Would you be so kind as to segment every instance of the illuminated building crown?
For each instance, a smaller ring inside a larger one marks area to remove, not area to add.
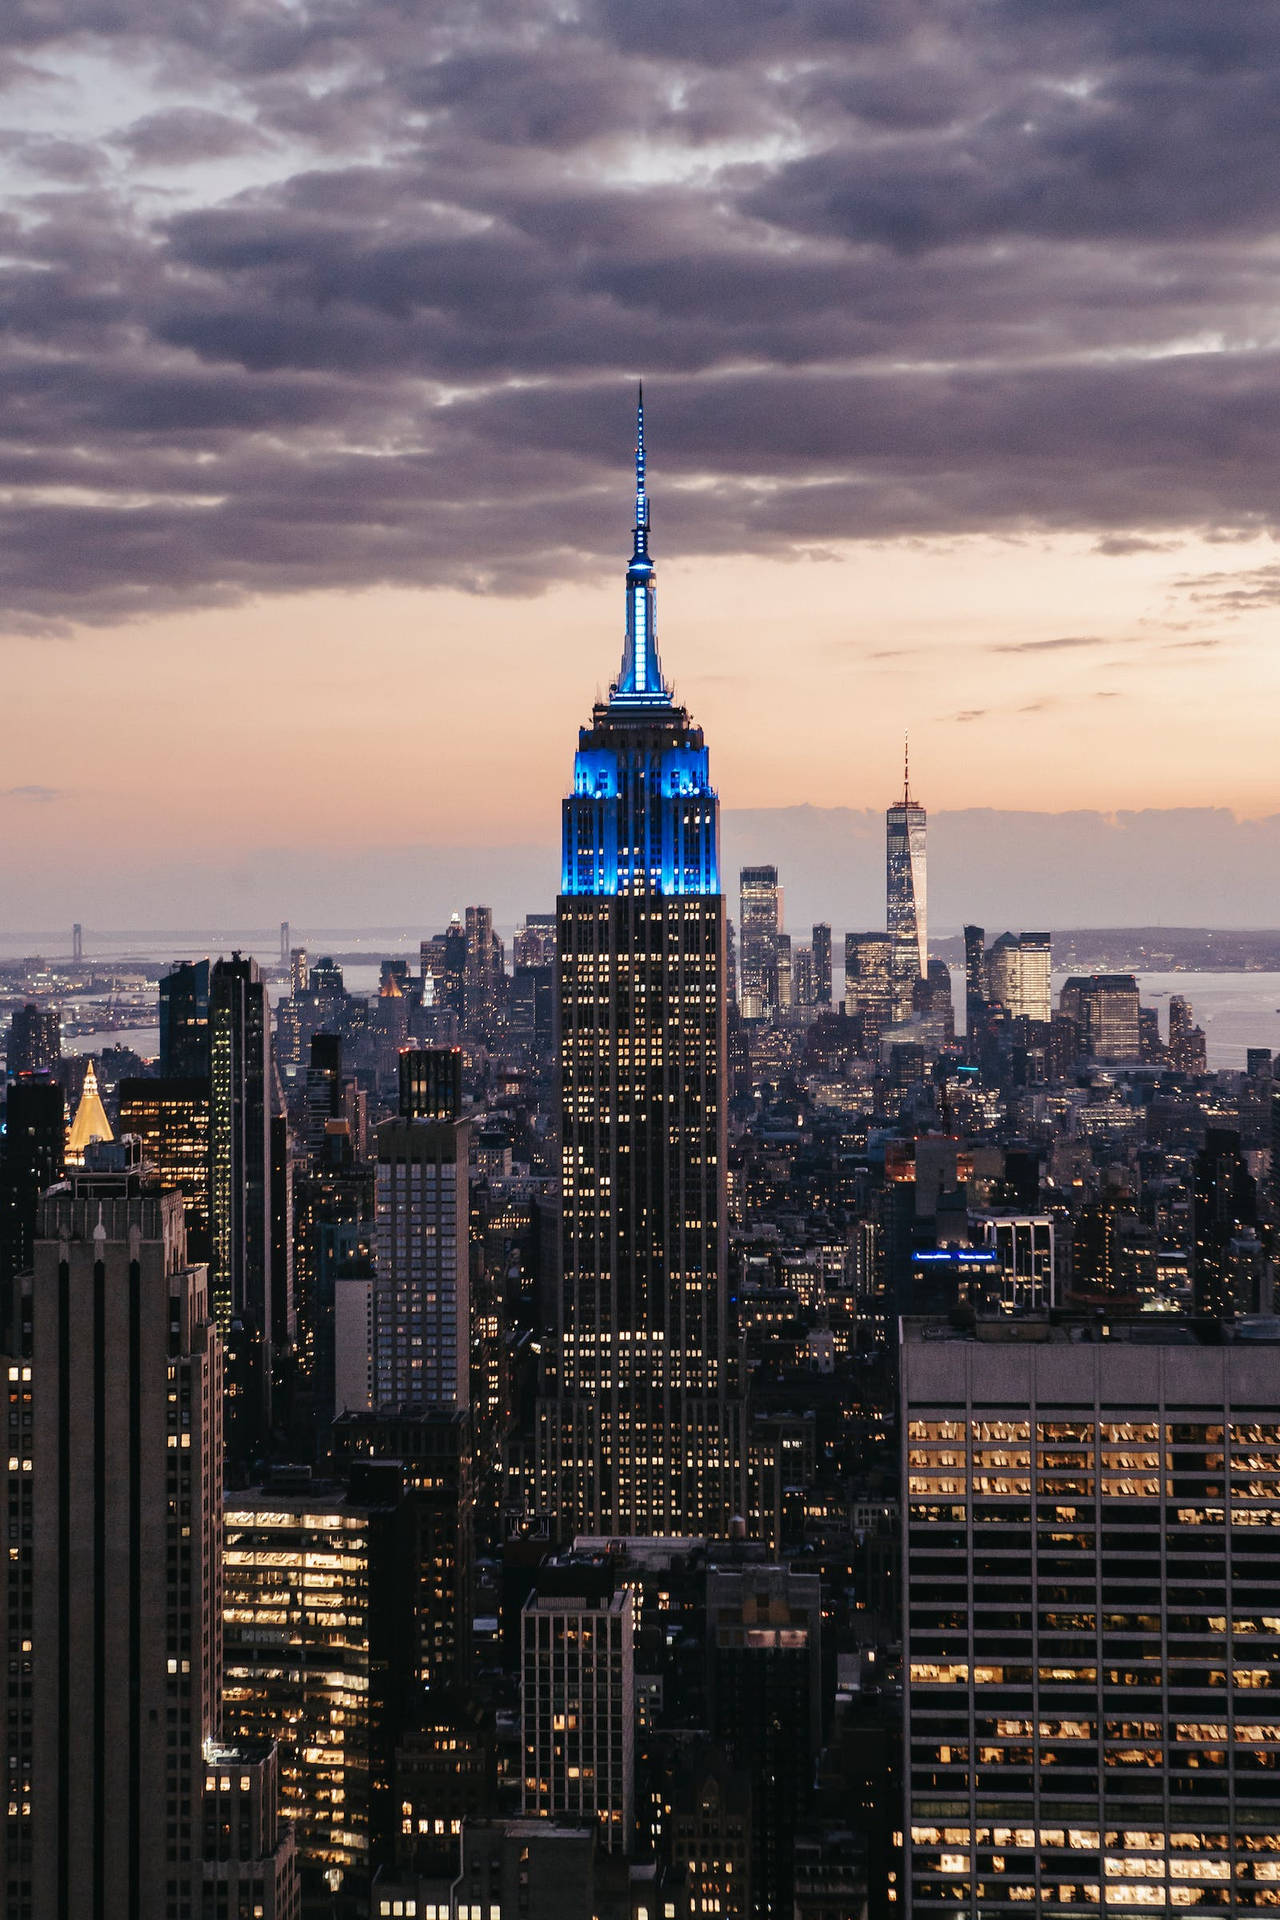
[[[627,623],[622,665],[607,702],[596,706],[591,727],[581,730],[572,794],[565,800],[562,892],[567,895],[718,895],[718,802],[709,781],[708,756],[701,731],[675,703],[662,675],[656,640],[654,567],[648,551],[649,509],[646,490],[643,398],[641,393],[637,415],[636,500],[633,551],[626,577]]]

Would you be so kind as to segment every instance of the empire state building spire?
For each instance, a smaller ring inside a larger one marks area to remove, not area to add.
[[[637,413],[635,524],[633,534],[633,551],[626,577],[626,631],[620,676],[611,691],[611,702],[670,703],[670,693],[664,682],[657,647],[656,622],[656,575],[648,550],[649,504],[646,489],[643,390],[640,386]]]

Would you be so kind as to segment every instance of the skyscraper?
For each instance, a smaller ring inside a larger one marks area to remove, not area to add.
[[[470,1325],[468,1164],[471,1123],[458,1114],[456,1077],[444,1072],[435,1089],[436,1117],[400,1117],[378,1126],[375,1200],[374,1403],[466,1406],[469,1402]],[[411,1076],[407,1096],[411,1104],[415,1093]],[[423,1077],[420,1092],[427,1093],[429,1075]],[[457,1056],[444,1054],[446,1068]]]
[[[734,1765],[749,1773],[751,1785],[750,1868],[752,1913],[762,1920],[793,1912],[794,1842],[821,1737],[820,1629],[821,1625],[821,1583],[817,1575],[769,1565],[709,1569],[707,1584],[707,1636],[712,1729]]]
[[[814,1003],[820,1006],[830,1006],[832,999],[832,959],[831,928],[828,923],[815,923],[812,928],[812,959],[814,983]]]
[[[23,1074],[55,1071],[61,1056],[61,1025],[59,1009],[54,1006],[42,1007],[34,1003],[28,1003],[14,1009],[6,1043],[6,1065],[8,1077],[14,1079]]]
[[[1006,932],[996,940],[985,956],[986,997],[990,1004],[1005,1009],[1013,1019],[1021,1017],[1047,1024],[1051,1017],[1051,935],[1042,932],[1014,934]]]
[[[909,759],[904,754],[904,788],[902,800],[888,807],[886,815],[887,926],[893,949],[892,962],[896,1020],[910,1017],[914,981],[927,975],[926,811],[910,796]]]
[[[209,1082],[207,1075],[172,1079],[126,1078],[119,1086],[119,1122],[121,1135],[135,1135],[142,1141],[142,1159],[155,1170],[161,1191],[180,1191],[185,1203],[188,1246],[193,1259],[208,1258],[210,1225]]]
[[[1033,1343],[1017,1320],[993,1321],[973,1332],[905,1320],[901,1353],[905,1510],[906,1857],[905,1915],[988,1920],[1000,1915],[1183,1910],[1239,1915],[1276,1905],[1280,1833],[1274,1756],[1280,1749],[1280,1640],[1272,1607],[1280,1514],[1280,1443],[1273,1343],[1226,1334],[1200,1345],[1186,1322],[1092,1318],[1092,1324],[1038,1325]]]
[[[758,1019],[773,1011],[778,1002],[778,947],[782,916],[781,897],[776,866],[743,867],[740,874],[740,925],[738,962],[740,1007],[745,1017]]]
[[[563,880],[558,903],[559,1118],[563,1190],[562,1287],[558,1334],[539,1412],[538,1453],[542,1497],[565,1533],[721,1532],[740,1502],[732,1471],[741,1458],[726,1386],[726,1097],[725,920],[718,861],[718,808],[701,731],[673,700],[659,662],[641,408],[639,419],[634,547],[626,578],[626,633],[621,672],[578,740],[573,791],[564,804]]]
[[[596,1604],[581,1596],[531,1594],[522,1611],[522,1735],[524,1758],[523,1812],[547,1817],[567,1813],[596,1823],[602,1848],[621,1852],[631,1847],[634,1810],[635,1690],[634,1671],[634,1596],[627,1588]]]
[[[180,963],[159,981],[160,1075],[165,1078],[207,1076],[210,1070],[209,1030],[210,964],[206,958],[198,961]]]
[[[215,964],[210,981],[209,1020],[211,1067],[210,1132],[211,1296],[219,1329],[227,1343],[228,1454],[241,1460],[261,1436],[269,1420],[271,1304],[269,1298],[271,1247],[269,1192],[270,1161],[270,1037],[266,991],[255,961],[236,954]]]
[[[848,1014],[862,1016],[867,1043],[875,1044],[894,1019],[893,945],[889,935],[848,933],[845,940],[845,1009]]]
[[[7,1090],[3,1134],[0,1138],[0,1336],[9,1323],[12,1302],[11,1287],[16,1276],[29,1269],[40,1199],[46,1189],[63,1176],[66,1147],[65,1102],[60,1084],[42,1076],[27,1076],[10,1084]]]
[[[126,1920],[199,1920],[203,1744],[216,1730],[220,1675],[221,1382],[204,1267],[187,1266],[181,1197],[145,1192],[137,1172],[78,1172],[44,1200],[32,1274],[21,1279],[18,1323],[4,1359],[11,1417],[4,1490],[10,1530],[8,1576],[0,1607],[9,1677],[5,1719],[6,1788],[0,1813],[0,1878],[5,1913],[37,1920],[76,1913]]]

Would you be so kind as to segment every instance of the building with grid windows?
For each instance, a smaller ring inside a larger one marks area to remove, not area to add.
[[[537,1434],[539,1500],[565,1539],[581,1531],[629,1534],[724,1531],[741,1505],[741,1433],[726,1381],[726,1096],[725,917],[719,877],[718,808],[702,733],[674,702],[658,661],[641,409],[638,440],[635,545],[626,578],[626,638],[620,675],[580,736],[572,793],[564,802],[562,886],[556,909],[563,1280],[557,1336],[546,1370]]]
[[[470,1121],[460,1118],[400,1118],[378,1126],[375,1186],[375,1239],[373,1395],[375,1404],[427,1403],[448,1406],[468,1406],[470,1391],[469,1181]]]
[[[630,1848],[634,1813],[635,1686],[634,1667],[634,1602],[630,1589],[625,1589],[594,1605],[584,1597],[532,1594],[522,1610],[522,1733],[524,1757],[523,1808],[526,1815],[571,1815],[597,1821],[599,1842],[607,1851],[624,1852]]]
[[[760,1018],[770,1014],[779,1003],[779,973],[782,914],[782,897],[776,865],[743,867],[740,874],[739,954],[738,964],[740,1008],[745,1018]]]
[[[187,1265],[181,1197],[148,1191],[136,1169],[78,1171],[44,1197],[35,1237],[33,1270],[19,1277],[13,1327],[1,1363],[7,1387],[8,1445],[1,1465],[10,1549],[0,1611],[8,1678],[5,1712],[5,1792],[0,1814],[0,1905],[8,1920],[87,1914],[143,1920],[200,1920],[204,1743],[216,1732],[220,1678],[221,1373],[205,1267]]]
[[[904,1911],[913,1916],[1071,1915],[1107,1910],[1248,1914],[1280,1907],[1280,1406],[1273,1325],[1250,1322],[1205,1344],[1188,1322],[1000,1320],[966,1333],[920,1320],[903,1322],[901,1354],[906,1491],[904,1681],[907,1753]]]

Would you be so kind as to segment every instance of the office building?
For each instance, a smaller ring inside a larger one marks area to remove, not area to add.
[[[1016,936],[1006,932],[997,939],[984,958],[988,1002],[1005,1010],[1011,1018],[1025,1018],[1047,1024],[1051,1017],[1051,936],[1046,933],[1024,933]]]
[[[1060,1010],[1079,1025],[1085,1053],[1095,1061],[1106,1064],[1133,1064],[1142,1059],[1138,985],[1133,975],[1095,975],[1084,977],[1074,977],[1064,982],[1060,997]]]
[[[368,1406],[372,1393],[372,1320],[375,1175],[373,1165],[354,1156],[349,1125],[345,1120],[330,1121],[317,1162],[295,1171],[293,1190],[294,1273],[300,1388],[310,1402],[314,1441],[319,1455],[327,1451],[328,1428],[335,1414],[348,1405]]]
[[[528,913],[521,927],[517,929],[513,944],[513,963],[516,968],[524,966],[554,966],[555,954],[556,918],[555,913]]]
[[[401,1118],[449,1121],[458,1117],[462,1110],[462,1056],[460,1048],[405,1048],[399,1057],[399,1112]]]
[[[1280,1805],[1275,1792],[1275,1757],[1280,1748],[1280,1639],[1272,1609],[1280,1552],[1280,1425],[1275,1392],[1276,1346],[1239,1336],[1202,1346],[1185,1321],[993,1322],[970,1334],[920,1321],[904,1322],[901,1361],[907,1513],[905,1536],[906,1883],[901,1911],[914,1916],[1072,1915],[1099,1910],[1250,1912],[1275,1905],[1280,1889]]]
[[[486,906],[468,906],[465,913],[465,952],[463,982],[462,1018],[466,1031],[490,1038],[496,1029],[502,1008],[505,974],[502,942],[493,930],[491,909]]]
[[[775,1004],[778,1010],[784,1011],[790,1008],[793,1002],[792,945],[790,936],[780,931],[777,938],[776,959],[776,993]]]
[[[395,1118],[378,1126],[375,1194],[374,1395],[377,1404],[414,1402],[463,1407],[469,1403],[470,1328],[469,1159],[471,1122],[455,1115],[441,1118]]]
[[[580,1596],[531,1594],[521,1614],[521,1692],[524,1814],[554,1818],[568,1814],[595,1823],[599,1844],[610,1853],[631,1849],[634,1816],[635,1681],[634,1666],[634,1602],[630,1589],[624,1589],[596,1606]]]
[[[219,1690],[221,1391],[219,1351],[204,1268],[187,1265],[181,1197],[147,1192],[137,1171],[73,1173],[42,1202],[32,1272],[20,1278],[14,1333],[3,1356],[10,1420],[4,1488],[10,1548],[0,1611],[9,1679],[5,1708],[6,1790],[0,1832],[0,1879],[6,1913],[22,1920],[93,1914],[105,1920],[199,1920],[203,1746],[216,1732]]]
[[[718,865],[718,813],[702,733],[673,701],[659,661],[640,415],[634,548],[626,579],[626,638],[621,672],[580,737],[572,793],[564,804],[564,859],[558,918],[559,1108],[563,1203],[561,1310],[538,1416],[539,1501],[565,1536],[586,1529],[619,1533],[722,1532],[741,1505],[739,1432],[726,1381],[726,1144],[724,916]]]
[[[281,1813],[295,1831],[304,1895],[330,1894],[359,1899],[367,1890],[373,1832],[380,1819],[388,1825],[391,1764],[412,1682],[411,1603],[399,1476],[393,1467],[374,1485],[349,1490],[321,1483],[279,1484],[228,1495],[224,1526],[225,1592],[225,1666],[223,1738],[231,1741],[279,1742]]]
[[[751,1781],[748,1771],[730,1766],[720,1748],[701,1742],[682,1756],[670,1782],[670,1811],[664,1822],[661,1855],[682,1885],[687,1915],[718,1915],[721,1920],[751,1920]]]
[[[210,1243],[210,1082],[206,1076],[186,1078],[128,1078],[121,1081],[118,1093],[120,1134],[136,1136],[141,1142],[141,1160],[153,1170],[161,1192],[180,1192],[185,1208],[189,1255],[194,1259],[208,1260]]]
[[[46,1189],[63,1176],[66,1151],[65,1101],[60,1084],[42,1076],[26,1076],[10,1083],[5,1091],[4,1131],[0,1146],[0,1340],[10,1320],[12,1280],[30,1267],[39,1202]]]
[[[1175,1072],[1191,1075],[1204,1074],[1207,1070],[1207,1045],[1204,1030],[1196,1024],[1190,1003],[1183,995],[1175,994],[1170,996],[1169,1007],[1168,1052],[1170,1065]]]
[[[741,1566],[712,1564],[707,1577],[706,1618],[712,1732],[734,1766],[749,1776],[751,1794],[750,1855],[751,1912],[761,1920],[791,1912],[794,1889],[794,1837],[806,1802],[821,1741],[821,1581],[815,1573],[795,1573],[782,1566],[760,1563]]]
[[[1002,1213],[981,1217],[982,1244],[995,1251],[999,1264],[1000,1302],[1006,1312],[1038,1311],[1056,1305],[1055,1284],[1055,1235],[1053,1218],[1047,1214]]]
[[[209,960],[178,963],[159,983],[159,1069],[162,1078],[207,1077],[210,1071],[209,1019],[211,978]]]
[[[986,973],[985,930],[981,926],[970,924],[964,927],[966,1032],[972,1040],[982,1026],[988,998],[988,987]]]
[[[59,1008],[51,1006],[41,1007],[33,1002],[14,1009],[6,1041],[6,1072],[11,1080],[24,1075],[55,1072],[61,1057],[61,1024]]]
[[[812,928],[812,959],[814,983],[814,1004],[821,1006],[830,1006],[832,1001],[832,938],[830,925],[826,923],[815,923]]]
[[[279,1821],[279,1754],[275,1745],[269,1742],[230,1744],[210,1740],[204,1750],[203,1843],[203,1914],[210,1920],[299,1920],[300,1896],[296,1846],[292,1829]]]
[[[845,1010],[851,1016],[861,1016],[866,1040],[872,1047],[895,1021],[895,986],[893,972],[893,946],[889,935],[872,933],[848,933],[845,940]]]
[[[798,946],[791,949],[791,1004],[797,1007],[813,1007],[817,1002],[814,953],[810,946]]]
[[[333,1450],[336,1469],[348,1477],[361,1461],[395,1461],[402,1477],[412,1592],[414,1673],[421,1685],[444,1689],[466,1677],[471,1665],[471,1606],[475,1537],[475,1459],[471,1417],[466,1409],[409,1405],[346,1410],[334,1423]]]
[[[1262,1254],[1256,1230],[1258,1221],[1257,1188],[1242,1154],[1239,1132],[1229,1128],[1208,1128],[1203,1147],[1193,1163],[1192,1282],[1195,1307],[1203,1313],[1228,1317],[1271,1312],[1270,1299],[1261,1298]]]
[[[255,961],[237,955],[217,961],[211,973],[208,1026],[211,1064],[210,1137],[211,1289],[217,1323],[227,1342],[228,1454],[235,1462],[244,1461],[260,1443],[270,1420],[272,1302],[271,1298],[270,1141],[270,1037],[267,994]]]
[[[778,940],[782,925],[782,897],[776,866],[743,867],[740,873],[740,904],[738,961],[739,1008],[745,1018],[763,1018],[773,1011],[778,1002]]]
[[[904,756],[904,797],[886,810],[886,859],[887,927],[892,949],[895,1019],[909,1018],[915,981],[927,975],[927,931],[926,810],[910,796],[909,759]]]

